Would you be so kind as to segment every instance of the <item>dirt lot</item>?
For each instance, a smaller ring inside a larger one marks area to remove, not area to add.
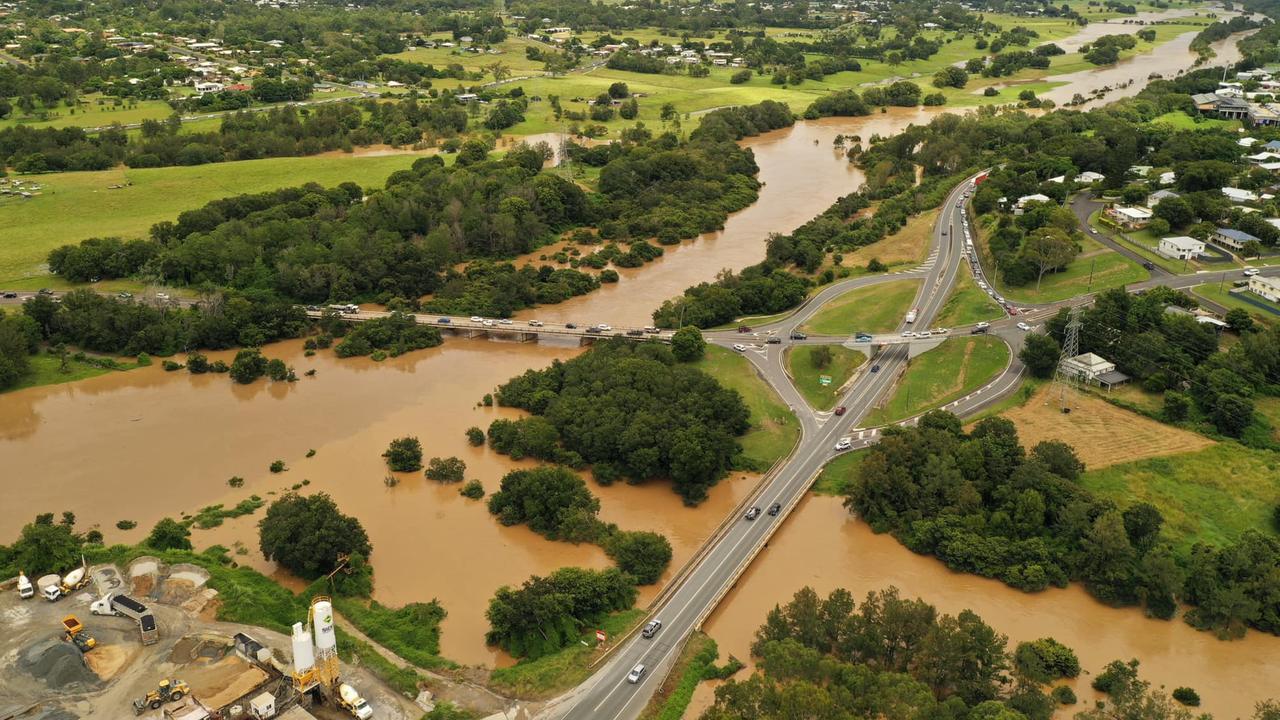
[[[1003,415],[1015,423],[1024,446],[1030,447],[1043,440],[1060,440],[1073,446],[1081,460],[1091,469],[1158,456],[1197,451],[1215,443],[1197,434],[1166,425],[1112,405],[1105,401],[1087,394],[1077,394],[1071,403],[1072,413],[1063,414],[1049,396],[1050,385],[1046,385],[1023,406],[1006,411]]]

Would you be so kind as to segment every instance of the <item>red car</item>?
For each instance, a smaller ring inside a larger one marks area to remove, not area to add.
[[[752,327],[744,325],[738,328],[737,331],[740,333],[748,333],[752,331]]]
[[[842,416],[846,411],[846,406],[839,406],[835,408],[834,413],[837,416]]]

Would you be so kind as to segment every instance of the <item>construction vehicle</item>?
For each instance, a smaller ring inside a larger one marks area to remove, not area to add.
[[[344,709],[360,720],[366,720],[372,717],[373,710],[354,688],[346,683],[341,683],[338,689],[338,704]]]
[[[36,585],[40,590],[41,594],[46,600],[51,602],[56,601],[62,597],[62,591],[61,589],[62,577],[56,574],[50,574],[41,577],[37,580]]]
[[[137,622],[141,633],[141,640],[143,645],[150,645],[159,640],[154,616],[145,605],[126,595],[110,593],[91,604],[91,612],[95,615],[114,615],[131,618]]]
[[[87,633],[81,621],[74,615],[69,615],[63,618],[62,622],[64,630],[64,640],[72,642],[82,653],[86,653],[96,647],[96,639]]]
[[[90,578],[87,572],[87,568],[82,563],[82,566],[71,571],[67,575],[63,577],[60,583],[61,594],[65,596],[82,588],[88,585]]]
[[[28,599],[34,596],[35,588],[33,584],[22,571],[19,573],[17,584],[17,591],[21,599]]]
[[[158,709],[167,702],[176,702],[191,692],[186,682],[173,678],[168,678],[160,681],[156,689],[148,692],[145,696],[134,700],[133,705],[136,714],[140,715],[148,709]]]

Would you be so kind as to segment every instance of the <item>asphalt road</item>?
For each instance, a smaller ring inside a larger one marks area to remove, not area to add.
[[[650,640],[637,635],[623,644],[593,677],[554,704],[546,716],[578,720],[632,720],[640,715],[670,664],[675,661],[685,637],[699,627],[786,514],[775,516],[764,513],[752,522],[742,519],[729,523],[674,590],[669,593],[653,615],[664,623],[660,632]],[[909,352],[904,345],[883,345],[873,359],[881,371],[861,373],[850,385],[841,402],[850,410],[842,417],[812,411],[794,388],[783,367],[782,351],[789,339],[779,345],[759,344],[743,353],[798,414],[803,432],[791,457],[768,479],[751,502],[763,510],[777,504],[788,511],[801,499],[816,475],[837,453],[834,444],[852,429],[890,388]],[[963,209],[956,206],[968,183],[955,189],[944,204],[934,231],[934,254],[921,268],[904,273],[859,278],[837,283],[817,295],[798,312],[781,321],[756,328],[756,332],[780,334],[784,339],[830,300],[850,290],[905,277],[919,277],[924,281],[916,300],[919,315],[913,326],[925,329],[941,309],[955,281],[962,255],[963,234],[957,242]],[[743,342],[743,337],[732,331],[707,334],[710,342],[729,346]],[[627,682],[628,672],[641,663],[646,670],[637,683]],[[1015,369],[1002,376],[1009,387],[1016,386]],[[980,401],[976,397],[969,403],[974,406],[999,396],[993,391]],[[858,445],[871,442],[867,435]]]

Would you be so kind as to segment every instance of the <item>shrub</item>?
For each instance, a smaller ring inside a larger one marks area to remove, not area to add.
[[[1027,677],[1039,683],[1047,683],[1060,678],[1072,678],[1078,676],[1080,672],[1079,662],[1073,650],[1052,638],[1042,638],[1035,641],[1019,643],[1014,654],[1014,661],[1017,668]]]
[[[1184,705],[1197,708],[1200,704],[1200,698],[1197,692],[1192,688],[1183,686],[1175,689],[1172,693],[1173,699]]]
[[[422,449],[420,441],[415,437],[402,437],[392,441],[387,449],[383,454],[388,466],[392,471],[401,472],[412,472],[422,469]]]
[[[456,457],[441,458],[433,457],[429,462],[424,475],[429,479],[441,482],[461,482],[464,478],[466,467],[465,462]]]
[[[1067,705],[1075,704],[1078,698],[1070,686],[1062,685],[1054,688],[1051,692],[1051,697],[1060,704]]]
[[[983,95],[987,97],[994,97],[999,95],[999,90],[991,86],[989,86],[983,90]]]
[[[130,530],[136,528],[137,524],[136,521],[130,520],[121,520],[116,522],[116,527],[121,530]]]
[[[485,441],[485,434],[479,427],[473,426],[467,429],[466,434],[469,444],[475,447],[479,447],[483,445]]]
[[[730,78],[730,84],[742,84],[747,82],[751,79],[753,74],[751,70],[747,69],[742,69],[732,74]]]
[[[465,497],[478,500],[484,497],[485,491],[480,480],[473,479],[464,484],[458,493]]]
[[[665,537],[657,533],[645,531],[615,533],[604,543],[605,550],[622,571],[634,577],[637,583],[642,585],[656,583],[665,571],[672,558],[672,547]]]
[[[868,272],[878,273],[887,271],[888,267],[877,258],[872,258],[867,265]]]
[[[314,449],[309,449],[305,456],[305,457],[310,458],[315,456],[316,454],[316,450]]]
[[[183,368],[183,365],[175,361],[166,359],[162,363],[162,368],[167,372],[172,372]]]
[[[187,527],[171,518],[163,518],[155,526],[144,542],[149,546],[157,550],[168,550],[172,549],[185,550],[191,550],[190,531]]]
[[[277,474],[283,472],[287,469],[284,460],[277,460],[273,461],[269,467],[270,472]]]
[[[245,481],[242,477],[237,476],[233,476],[228,480],[228,484],[230,487],[237,488],[242,487]]]

